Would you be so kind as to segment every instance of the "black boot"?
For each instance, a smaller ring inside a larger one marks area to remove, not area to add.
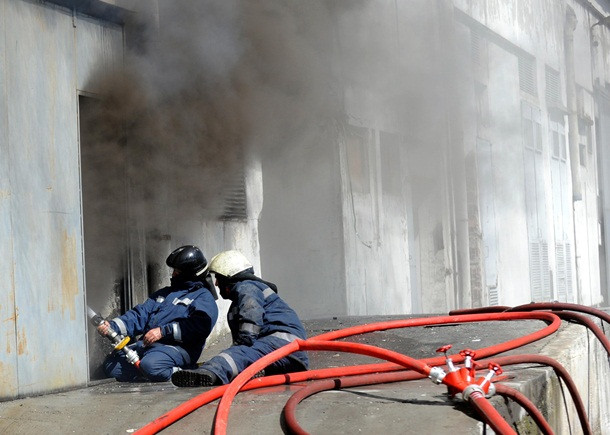
[[[202,368],[192,370],[179,370],[172,374],[171,378],[171,382],[178,387],[196,387],[220,385],[221,383],[217,376],[212,372]]]

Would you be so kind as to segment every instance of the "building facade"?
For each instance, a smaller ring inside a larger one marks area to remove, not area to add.
[[[208,256],[225,249],[242,249],[265,279],[278,283],[281,295],[305,318],[351,315],[442,313],[457,308],[557,300],[592,305],[607,305],[610,192],[610,91],[608,1],[414,0],[346,2],[223,2],[220,9],[193,12],[194,4],[180,3],[185,16],[212,17],[206,26],[179,21],[163,3],[130,1],[94,2],[3,0],[1,7],[0,132],[0,272],[7,278],[0,310],[4,376],[0,400],[79,386],[99,377],[99,362],[107,350],[87,324],[86,305],[107,317],[126,310],[169,281],[164,259],[173,248],[190,242],[199,245]],[[177,30],[214,30],[179,40]],[[158,37],[156,51],[142,42],[149,31]],[[115,80],[130,69],[132,81]],[[221,320],[214,334],[227,328]]]

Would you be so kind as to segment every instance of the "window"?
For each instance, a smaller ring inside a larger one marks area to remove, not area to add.
[[[587,165],[587,153],[592,154],[591,126],[591,124],[586,120],[580,117],[578,122],[579,144],[579,158],[581,166],[586,167]]]
[[[551,118],[549,121],[549,131],[551,144],[550,145],[552,158],[564,162],[567,160],[567,147],[564,129],[564,124],[563,119],[559,118],[555,119]]]
[[[545,96],[547,104],[552,107],[559,107],[562,105],[561,92],[561,85],[559,72],[548,66],[546,66],[545,71]]]
[[[522,105],[522,115],[523,143],[525,148],[539,153],[542,151],[542,134],[540,114],[540,110],[524,102]]]
[[[544,178],[544,159],[542,154],[541,113],[539,109],[524,101],[522,101],[522,118],[524,178],[526,217],[528,230],[530,271],[530,285],[532,300],[537,301],[550,300],[551,294],[550,269],[548,260],[547,223],[546,196]],[[557,152],[561,155],[561,148],[557,147]]]
[[[550,161],[552,206],[555,249],[555,278],[553,284],[555,288],[554,298],[562,302],[569,302],[573,301],[571,255],[572,250],[568,235],[571,230],[571,221],[572,207],[570,183],[570,171],[567,161],[567,146],[566,142],[564,116],[553,115],[549,116],[549,132],[551,143],[551,157]]]
[[[518,58],[519,76],[519,83],[521,91],[533,96],[537,96],[536,64],[535,58],[525,53],[521,53]]]

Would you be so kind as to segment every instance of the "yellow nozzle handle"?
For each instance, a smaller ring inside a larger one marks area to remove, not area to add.
[[[120,350],[124,348],[130,341],[130,337],[128,336],[116,345],[114,349],[116,350]]]

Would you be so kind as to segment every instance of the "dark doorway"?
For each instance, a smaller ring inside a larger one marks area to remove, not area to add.
[[[112,125],[113,117],[104,112],[104,106],[100,99],[80,95],[79,100],[79,118],[80,138],[84,249],[85,282],[87,305],[103,317],[111,318],[124,311],[127,292],[126,283],[126,210],[125,153],[121,142],[122,130],[120,125]],[[104,358],[112,349],[109,342],[97,334],[94,328],[88,325],[89,365],[89,373],[90,381],[105,378],[101,365]]]

